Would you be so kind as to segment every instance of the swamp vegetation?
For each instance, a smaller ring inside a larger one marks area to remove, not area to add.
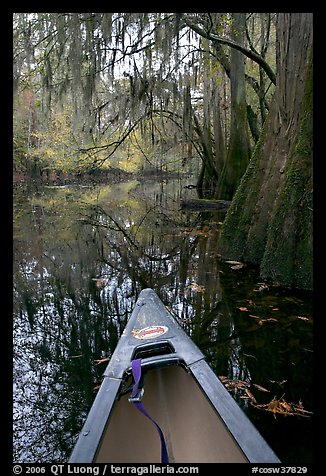
[[[142,287],[153,287],[208,358],[211,365],[284,462],[300,464],[312,462],[312,333],[313,237],[312,129],[313,29],[311,13],[13,13],[14,116],[13,121],[14,227],[14,457],[17,462],[62,462],[66,460],[94,396],[106,361],[111,355]]]
[[[173,170],[179,162],[188,169],[198,169],[196,184],[199,197],[229,200],[238,192],[227,218],[221,237],[221,252],[226,258],[244,260],[261,266],[261,276],[278,284],[312,290],[312,13],[115,13],[16,13],[14,18],[14,167],[16,172],[51,176],[51,171],[80,173],[115,167],[134,172],[145,167]]]

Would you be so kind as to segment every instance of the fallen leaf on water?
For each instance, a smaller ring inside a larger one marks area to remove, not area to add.
[[[247,311],[249,310],[245,307],[239,307],[238,309],[241,311]]]
[[[297,320],[298,319],[306,321],[310,319],[309,318],[302,316],[297,316]]]
[[[291,412],[292,410],[292,408],[290,404],[285,401],[280,401],[279,404],[286,412]]]
[[[245,388],[244,390],[247,395],[254,404],[257,404],[257,402],[255,398],[251,392],[250,392],[248,388]]]
[[[264,392],[268,392],[270,391],[265,388],[257,384],[252,384],[259,390]]]
[[[205,291],[205,287],[201,285],[199,285],[196,283],[192,283],[187,287],[189,288],[195,291],[195,292],[199,292],[200,293]]]
[[[107,278],[92,278],[93,282],[94,280],[95,282],[96,287],[101,288],[103,287],[108,283],[109,279]]]
[[[219,376],[220,379],[230,393],[237,394],[241,398],[250,399],[250,401],[255,407],[265,409],[266,405],[259,405],[256,400],[256,399],[252,393],[249,389],[252,386],[263,392],[269,392],[269,390],[257,384],[252,383],[244,380],[235,379],[231,379],[225,376]],[[274,404],[274,399],[270,407],[270,411],[272,411],[274,405],[276,407],[277,404]],[[282,409],[285,411],[285,408]],[[285,402],[283,399],[283,403]]]
[[[94,361],[96,364],[97,365],[101,363],[109,361],[110,359],[111,358],[108,357],[104,358],[97,360]]]
[[[276,419],[276,414],[295,416],[308,417],[313,414],[313,413],[304,409],[302,403],[295,404],[287,401],[282,397],[279,399],[275,399],[277,398],[272,399],[269,403],[265,404],[253,404],[256,408],[272,412]]]
[[[265,319],[261,319],[259,320],[259,324],[261,325],[265,322],[277,322],[277,319],[273,318],[267,318]]]
[[[206,226],[202,229],[200,228],[196,229],[192,229],[191,233],[194,235],[199,236],[199,235],[201,236],[208,237],[211,233],[210,227]]]
[[[232,390],[237,389],[242,389],[250,385],[247,381],[236,379],[231,379],[225,376],[219,376],[220,379],[227,388]]]
[[[244,264],[238,264],[230,267],[232,268],[230,269],[237,270],[243,268]]]
[[[275,383],[279,385],[279,386],[283,386],[285,382],[286,384],[287,380],[286,379],[281,381],[270,380],[271,383]]]
[[[258,288],[253,289],[253,291],[258,292],[259,292],[265,289],[269,289],[268,285],[267,285],[264,283],[258,283],[257,282]]]

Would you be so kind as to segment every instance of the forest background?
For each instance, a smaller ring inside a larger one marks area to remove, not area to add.
[[[232,201],[220,236],[219,249],[225,258],[249,262],[259,266],[262,278],[281,285],[312,290],[312,216],[313,212],[312,155],[312,89],[313,13],[14,13],[14,175],[50,180],[58,175],[62,177],[101,174],[117,169],[126,173],[137,173],[157,169],[169,172],[182,169],[197,171],[196,185],[199,198]]]

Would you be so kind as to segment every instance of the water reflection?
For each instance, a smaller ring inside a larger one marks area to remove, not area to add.
[[[311,298],[303,300],[274,289],[258,288],[256,271],[246,268],[235,271],[218,259],[218,230],[224,215],[184,214],[179,210],[181,194],[192,193],[182,189],[178,180],[163,182],[147,182],[132,181],[106,186],[78,187],[46,187],[35,190],[17,187],[14,196],[14,462],[67,462],[74,442],[94,397],[105,365],[98,362],[111,355],[142,288],[153,287],[185,329],[207,356],[217,375],[258,384],[268,390],[267,395],[255,394],[257,400],[266,401],[283,392],[292,400],[302,398],[308,409],[312,410],[311,391]],[[280,423],[276,420],[270,429],[270,413],[254,410],[243,393],[235,397],[268,438],[273,449],[287,455],[293,448],[277,446]],[[302,433],[307,434],[307,425],[298,423]],[[305,458],[311,458],[308,445]]]

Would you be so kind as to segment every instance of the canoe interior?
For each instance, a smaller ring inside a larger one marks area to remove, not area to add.
[[[149,370],[146,375],[142,402],[150,416],[157,422],[163,431],[167,444],[170,463],[244,463],[248,461],[238,445],[193,377],[182,366],[171,366]],[[115,402],[96,455],[94,463],[160,463],[160,439],[156,428],[133,404],[128,401],[128,395],[125,395]]]

